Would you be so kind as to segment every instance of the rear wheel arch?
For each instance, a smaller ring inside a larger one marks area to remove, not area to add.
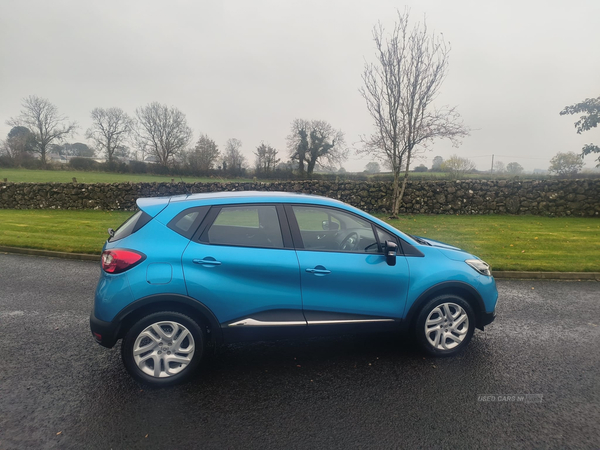
[[[200,302],[196,300],[186,296],[175,294],[159,294],[140,299],[132,303],[118,314],[113,321],[119,323],[118,327],[117,338],[123,338],[129,329],[142,318],[156,312],[165,311],[172,311],[179,312],[188,316],[193,319],[200,325],[204,332],[207,342],[214,341],[218,344],[222,343],[223,339],[220,324],[210,309]]]
[[[416,323],[420,311],[429,301],[438,296],[443,295],[455,295],[464,299],[472,308],[476,318],[476,328],[483,329],[482,321],[482,317],[485,312],[485,308],[483,300],[477,291],[467,283],[451,281],[440,283],[428,289],[418,297],[409,309],[405,319],[406,327],[404,328],[408,331],[413,329]]]

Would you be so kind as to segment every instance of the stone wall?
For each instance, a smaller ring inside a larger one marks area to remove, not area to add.
[[[192,193],[243,190],[278,191],[309,193],[338,199],[370,212],[378,211],[389,212],[392,188],[390,182],[285,181],[269,183],[250,182],[246,183],[115,183],[111,184],[51,183],[0,183],[0,209],[77,209],[130,210],[135,208],[135,200],[140,197],[166,196],[185,193],[186,189]],[[463,180],[459,181],[413,181],[408,183],[401,209],[402,213],[464,214],[527,214],[557,216],[600,216],[600,180],[566,180],[506,181]]]

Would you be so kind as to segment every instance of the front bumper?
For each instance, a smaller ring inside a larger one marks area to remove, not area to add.
[[[107,322],[97,319],[92,311],[90,318],[90,328],[94,338],[101,345],[108,348],[112,348],[116,343],[118,339],[119,326],[111,322]]]
[[[495,320],[496,316],[496,310],[492,311],[494,312],[488,313],[483,313],[480,318],[481,322],[481,327],[483,330],[483,327],[490,324]]]

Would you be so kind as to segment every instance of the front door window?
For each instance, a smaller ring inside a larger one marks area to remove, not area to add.
[[[379,253],[377,242],[371,223],[355,215],[331,208],[312,206],[294,205],[292,207],[302,238],[304,249],[316,251],[327,251],[361,253]]]

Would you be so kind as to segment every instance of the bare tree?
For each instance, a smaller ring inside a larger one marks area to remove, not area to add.
[[[465,174],[471,172],[475,170],[476,166],[474,162],[466,158],[461,157],[453,153],[448,159],[444,161],[441,167],[442,171],[449,173],[452,178],[461,178]]]
[[[256,171],[257,173],[268,174],[275,170],[275,168],[281,160],[277,157],[278,151],[274,148],[267,144],[261,143],[257,148],[254,154],[256,156],[255,165]]]
[[[150,145],[148,141],[140,136],[138,130],[137,123],[132,136],[132,143],[134,147],[133,156],[136,161],[140,161],[144,162],[150,152]]]
[[[35,138],[34,152],[39,153],[43,168],[46,164],[46,156],[49,144],[62,142],[65,138],[73,133],[77,127],[76,122],[67,123],[67,117],[60,115],[56,106],[50,103],[47,99],[32,95],[23,99],[21,114],[18,117],[10,118],[6,123],[12,127],[23,126],[28,128],[33,134]]]
[[[108,109],[100,108],[96,108],[91,111],[92,125],[86,132],[86,137],[94,142],[98,150],[103,151],[109,163],[112,164],[115,157],[115,153],[119,147],[123,147],[127,141],[134,127],[134,121],[120,108],[113,107]]]
[[[392,216],[397,216],[404,192],[411,161],[415,151],[425,148],[437,138],[448,138],[456,147],[459,138],[466,136],[470,132],[463,125],[455,108],[444,107],[439,109],[432,105],[447,74],[450,48],[441,34],[429,33],[426,23],[418,23],[409,30],[409,12],[398,13],[398,19],[391,33],[384,35],[384,27],[379,23],[373,30],[377,63],[366,63],[362,77],[364,84],[360,91],[366,102],[368,110],[374,122],[375,131],[371,136],[363,138],[364,147],[360,152],[371,154],[386,161],[392,169],[394,175]],[[404,168],[404,180],[400,189],[400,174]]]
[[[192,131],[187,122],[185,114],[176,108],[163,105],[157,102],[154,102],[146,106],[137,109],[136,114],[138,119],[137,140],[139,146],[145,149],[152,155],[156,157],[160,165],[167,167],[180,152],[183,151],[192,139]]]
[[[205,134],[202,134],[199,138],[194,149],[188,152],[186,156],[187,161],[191,168],[196,172],[207,172],[212,169],[219,157],[219,150],[217,144]]]
[[[500,175],[505,173],[506,172],[506,168],[505,164],[501,161],[495,161],[493,165],[493,169],[491,173]]]
[[[223,170],[238,174],[241,173],[246,164],[246,160],[244,156],[240,150],[242,143],[239,139],[232,138],[227,141],[223,158]]]
[[[295,119],[292,124],[291,134],[287,138],[291,159],[298,164],[298,171],[301,176],[307,175],[311,175],[317,163],[322,164],[326,162],[331,165],[338,165],[348,157],[348,151],[345,147],[344,133],[340,130],[335,130],[332,125],[325,121],[319,120],[310,121],[299,119]]]

